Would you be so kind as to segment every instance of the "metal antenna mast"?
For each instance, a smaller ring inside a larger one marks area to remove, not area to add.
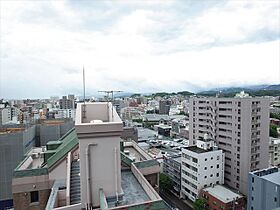
[[[83,105],[83,112],[82,110],[83,113],[82,118],[84,119],[86,116],[86,112],[85,97],[85,70],[83,65],[83,100],[84,104]]]
[[[113,118],[113,109],[114,97],[114,93],[122,92],[124,91],[114,90],[110,90],[106,91],[99,91],[97,92],[102,92],[107,94],[107,100],[109,103],[109,94],[111,94],[112,109],[111,111],[112,115],[112,120]]]

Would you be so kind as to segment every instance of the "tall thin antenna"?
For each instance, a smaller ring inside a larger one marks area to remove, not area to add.
[[[85,70],[83,65],[83,94],[84,106],[85,104]]]
[[[83,65],[83,100],[84,104],[83,105],[83,112],[82,110],[83,114],[82,113],[83,120],[86,116],[86,112],[85,97],[85,70]]]

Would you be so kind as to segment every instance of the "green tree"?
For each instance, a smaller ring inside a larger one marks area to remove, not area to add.
[[[270,118],[275,118],[280,120],[280,113],[270,113]]]
[[[269,133],[271,137],[277,138],[278,137],[277,126],[273,124],[270,124],[270,132]]]
[[[165,190],[171,190],[173,186],[173,181],[165,174],[161,173],[159,177],[159,181],[160,189],[167,191]]]
[[[196,210],[204,210],[205,208],[206,200],[203,198],[200,198],[196,199],[196,200],[193,204],[193,209]]]

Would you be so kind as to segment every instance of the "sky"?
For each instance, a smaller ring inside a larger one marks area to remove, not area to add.
[[[150,0],[105,1],[97,0],[56,0],[52,1],[40,0],[0,0],[0,98],[46,98],[53,95],[58,96],[72,93],[78,95],[82,95],[82,71],[84,66],[86,81],[86,95],[93,95],[99,90],[121,90],[127,92],[134,92],[147,93],[165,91],[173,92],[186,90],[196,92],[205,89],[263,84],[280,84],[280,0],[176,0],[172,1]]]

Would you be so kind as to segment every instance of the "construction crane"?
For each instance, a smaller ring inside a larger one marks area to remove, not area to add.
[[[124,91],[114,90],[108,90],[104,91],[97,91],[100,92],[108,94],[107,95],[107,102],[109,102],[109,97],[111,93],[111,97],[112,109],[111,114],[112,112],[112,120],[113,118],[113,109],[114,97],[114,93],[117,93],[122,92]]]

